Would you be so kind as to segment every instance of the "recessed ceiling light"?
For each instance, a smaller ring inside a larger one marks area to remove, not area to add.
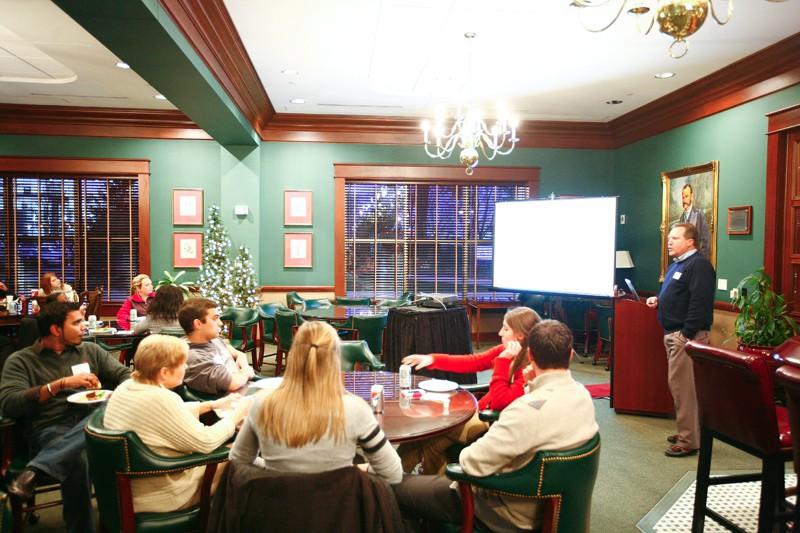
[[[290,100],[290,103],[295,104],[304,104],[305,102],[305,100],[301,98],[295,98]]]
[[[283,75],[291,76],[298,75],[298,71],[293,69],[285,69],[281,71]]]
[[[163,95],[161,94],[158,94],[154,95],[154,98],[158,100],[164,100],[168,99]]]
[[[658,79],[666,79],[671,78],[675,76],[675,72],[661,72],[655,74],[654,77]]]
[[[623,100],[616,99],[612,99],[605,102],[607,104],[611,105],[615,105],[622,104],[623,102]]]
[[[126,63],[122,61],[120,61],[116,63],[116,67],[122,69],[130,69],[130,66]]]

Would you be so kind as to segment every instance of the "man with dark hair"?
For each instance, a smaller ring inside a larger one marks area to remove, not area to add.
[[[670,445],[664,453],[671,457],[681,457],[696,454],[699,447],[699,419],[691,358],[685,353],[685,344],[690,340],[707,343],[710,337],[709,331],[712,323],[716,274],[710,262],[697,251],[697,229],[689,223],[679,223],[672,228],[668,236],[668,252],[673,261],[666,273],[659,295],[648,298],[646,303],[649,307],[658,309],[658,319],[665,332],[664,340],[668,361],[668,382],[675,406],[678,433],[666,438]]]
[[[566,450],[587,443],[598,431],[592,400],[585,387],[573,380],[568,369],[572,351],[572,334],[567,326],[555,320],[544,320],[534,326],[528,341],[533,361],[525,371],[526,393],[503,410],[499,418],[482,437],[461,452],[458,461],[466,474],[480,477],[516,471],[529,463],[539,450]],[[419,476],[407,475],[401,484],[394,486],[401,510],[407,518],[422,518],[438,522],[458,523],[461,516],[461,502],[456,486],[443,476]],[[541,505],[535,500],[509,495],[499,495],[475,489],[474,496],[476,518],[489,530],[501,532],[537,529],[541,524]],[[518,343],[509,343],[505,349],[519,353]]]
[[[187,335],[189,343],[189,352],[184,382],[191,389],[208,394],[225,394],[243,389],[254,375],[254,371],[247,361],[246,355],[224,342],[219,337],[222,325],[217,304],[211,300],[203,298],[191,298],[185,302],[178,313],[178,320]]]
[[[683,186],[681,193],[683,210],[679,220],[680,223],[687,223],[692,225],[696,228],[696,232],[695,238],[696,246],[700,254],[707,258],[710,256],[711,241],[709,228],[703,210],[694,206],[694,193],[692,185],[688,183]]]
[[[54,302],[44,307],[38,318],[40,338],[34,345],[16,352],[6,362],[0,382],[0,408],[5,416],[22,419],[27,435],[31,459],[24,470],[9,484],[8,491],[13,497],[23,500],[30,500],[38,478],[45,474],[60,482],[64,508],[63,513],[68,532],[94,532],[90,497],[91,490],[85,454],[84,427],[90,414],[88,406],[69,404],[67,397],[80,390],[114,386],[130,377],[130,370],[94,343],[83,343],[83,316],[78,303]]]

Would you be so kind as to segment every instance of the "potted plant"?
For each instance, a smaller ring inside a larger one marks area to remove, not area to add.
[[[179,288],[184,293],[184,297],[190,297],[193,287],[192,282],[188,281],[179,282],[179,280],[185,273],[185,271],[180,271],[173,275],[168,271],[164,270],[165,277],[159,280],[155,288],[157,289],[162,286],[167,285],[173,285]]]
[[[772,289],[772,280],[761,268],[742,279],[736,288],[735,296],[732,300],[733,305],[739,308],[739,314],[735,320],[734,331],[739,343],[738,350],[744,352],[771,355],[774,347],[781,344],[797,332],[797,323],[788,315],[783,296],[775,293]]]

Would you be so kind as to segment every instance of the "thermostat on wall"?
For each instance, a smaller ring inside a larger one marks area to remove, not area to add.
[[[247,216],[249,212],[249,210],[247,205],[235,205],[234,208],[234,214],[237,216]]]

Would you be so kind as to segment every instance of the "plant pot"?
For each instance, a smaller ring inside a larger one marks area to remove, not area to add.
[[[775,347],[766,346],[748,345],[743,344],[739,343],[737,346],[737,350],[741,352],[756,355],[761,355],[766,357],[771,358],[774,351]]]

